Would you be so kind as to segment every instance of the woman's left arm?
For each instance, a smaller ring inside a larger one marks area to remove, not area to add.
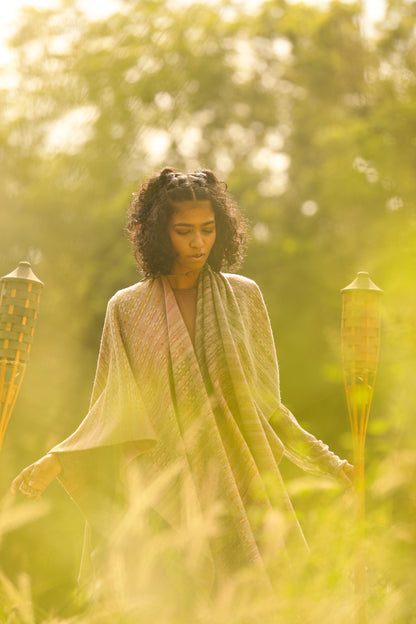
[[[330,451],[327,445],[302,428],[291,412],[281,403],[279,408],[275,411],[269,421],[274,430],[282,442],[285,448],[284,454],[294,463],[304,470],[311,473],[316,474],[330,475],[340,480],[349,488],[352,484],[354,468],[347,460],[341,460],[337,455]]]
[[[266,306],[259,288],[253,281],[247,281],[243,284],[246,289],[240,305],[245,307],[245,313],[248,334],[246,342],[250,347],[250,351],[257,375],[253,384],[253,391],[259,404],[265,407],[264,413],[270,413],[268,409],[270,402],[274,403],[272,417],[266,416],[270,424],[283,444],[285,455],[294,463],[304,470],[315,474],[330,475],[342,481],[347,487],[351,487],[354,467],[345,460],[341,460],[337,455],[330,451],[327,445],[302,428],[291,412],[281,403],[278,364],[272,330]]]

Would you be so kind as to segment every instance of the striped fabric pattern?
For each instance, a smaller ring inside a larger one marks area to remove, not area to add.
[[[150,483],[165,470],[172,469],[173,481],[155,498],[154,507],[172,526],[184,526],[195,513],[207,513],[213,504],[220,504],[225,536],[218,548],[229,548],[229,555],[244,563],[262,562],[266,555],[264,529],[268,515],[277,512],[283,515],[287,529],[274,537],[275,548],[281,553],[287,552],[287,541],[292,540],[307,547],[277,466],[284,454],[307,471],[335,475],[344,463],[321,442],[303,430],[280,400],[278,365],[270,322],[261,293],[255,282],[239,275],[216,273],[206,266],[198,279],[195,342],[193,346],[167,277],[143,281],[117,293],[108,304],[90,410],[76,431],[54,449],[64,467],[62,483],[82,508],[88,481],[87,473],[80,479],[82,460],[96,449],[133,446],[137,464],[146,483]]]

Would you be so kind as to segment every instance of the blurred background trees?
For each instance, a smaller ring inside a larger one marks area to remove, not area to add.
[[[262,288],[276,334],[284,400],[302,423],[344,457],[350,453],[340,354],[340,289],[354,278],[357,270],[367,270],[385,292],[382,354],[371,419],[368,459],[373,505],[385,512],[379,524],[398,528],[389,532],[403,563],[409,563],[415,542],[415,453],[414,399],[412,389],[415,354],[416,207],[415,202],[416,142],[416,2],[388,0],[385,19],[370,36],[362,31],[360,4],[333,2],[325,9],[277,0],[266,0],[249,14],[242,5],[225,0],[214,6],[196,2],[183,9],[163,0],[122,0],[119,11],[103,21],[89,21],[73,0],[62,0],[59,10],[25,10],[10,43],[15,53],[14,82],[0,91],[0,275],[10,272],[22,258],[31,260],[34,270],[45,283],[33,354],[1,455],[3,492],[16,472],[71,432],[87,410],[106,302],[115,291],[140,279],[122,229],[130,196],[145,177],[166,164],[187,170],[209,166],[224,180],[252,223],[252,240],[243,272],[257,281]],[[53,512],[4,541],[4,556],[12,575],[22,567],[35,574],[35,591],[41,605],[63,604],[80,554],[64,548],[61,540],[78,539],[83,521],[58,487],[52,489]],[[308,498],[298,501],[300,515],[313,534],[315,506]],[[49,569],[38,570],[37,564],[44,552],[56,552]],[[299,474],[286,465],[287,479]],[[405,577],[406,564],[397,567]]]

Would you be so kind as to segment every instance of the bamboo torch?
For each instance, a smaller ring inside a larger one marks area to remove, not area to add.
[[[354,463],[355,469],[354,481],[356,500],[359,546],[360,551],[355,572],[355,581],[358,604],[357,616],[360,624],[364,624],[365,620],[366,581],[365,574],[365,561],[361,546],[364,535],[365,509],[365,442],[379,356],[381,313],[380,301],[382,292],[371,280],[367,272],[359,272],[356,279],[341,291],[343,301],[341,330],[344,380],[350,422],[352,431]]]
[[[32,343],[41,292],[43,284],[33,273],[29,262],[22,261],[14,271],[0,279],[0,421],[0,451],[8,423],[19,392],[27,364]]]

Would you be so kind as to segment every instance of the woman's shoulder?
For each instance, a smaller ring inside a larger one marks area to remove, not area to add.
[[[265,306],[263,295],[258,285],[254,280],[240,274],[228,273],[223,273],[222,276],[227,282],[240,306],[246,308],[250,314],[252,310],[256,310]]]
[[[224,278],[228,281],[240,309],[253,327],[257,324],[261,325],[270,323],[266,306],[263,295],[259,286],[253,279],[237,274],[222,274]]]
[[[231,273],[222,273],[222,275],[233,289],[235,291],[245,293],[257,293],[260,291],[259,287],[255,281],[245,276],[239,274]]]
[[[130,304],[134,302],[136,304],[148,297],[150,292],[154,289],[155,284],[155,280],[144,279],[128,287],[118,290],[110,299],[108,303],[108,307],[122,307]]]

